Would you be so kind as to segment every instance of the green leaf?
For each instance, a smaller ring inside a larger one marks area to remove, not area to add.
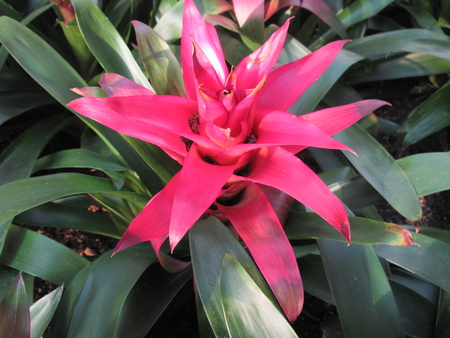
[[[421,218],[422,212],[416,191],[403,170],[383,147],[365,131],[357,125],[354,125],[335,135],[336,139],[350,147],[357,153],[359,157],[347,152],[343,152],[346,157],[356,168],[360,173],[396,210],[410,220],[417,220]]]
[[[27,296],[21,273],[20,272],[8,289],[3,299],[0,303],[0,337],[28,338],[30,334],[30,315],[28,305]]]
[[[58,305],[62,295],[63,287],[61,286],[56,289],[49,294],[40,299],[30,307],[31,327],[31,331],[30,338],[39,338],[43,335],[49,324]]]
[[[70,249],[55,241],[47,237],[22,227],[11,225],[6,239],[4,249],[0,257],[0,263],[47,280],[58,285],[68,282],[74,275],[88,263],[88,261]]]
[[[242,36],[244,42],[245,44],[245,38],[248,37],[257,43],[262,44],[264,39],[263,35],[264,31],[264,2],[260,1],[236,1],[234,4],[233,2],[235,15],[240,26],[243,32],[246,37]]]
[[[145,244],[134,246],[111,257],[112,250],[100,256],[90,267],[86,281],[77,301],[71,320],[67,336],[68,338],[79,337],[114,337],[114,333],[117,325],[117,319],[122,308],[125,300],[133,286],[144,271],[155,259],[154,252],[146,242]]]
[[[412,144],[413,144],[439,130],[444,128],[450,124],[450,81],[449,81],[413,111],[403,123],[401,127],[406,133],[404,140],[404,148]]]
[[[16,60],[28,73],[34,79],[60,102],[64,105],[70,101],[77,98],[79,96],[68,89],[75,87],[83,87],[88,86],[77,72],[58,54],[43,40],[30,30],[13,19],[6,17],[0,17],[0,40],[10,53]]]
[[[70,124],[73,120],[69,118],[65,113],[60,115],[51,117],[36,124],[13,141],[8,147],[0,156],[0,184],[4,184],[10,182],[22,179],[28,178],[32,172],[32,168],[39,154],[45,146],[55,134],[63,128]],[[9,227],[11,219],[9,220],[0,221],[0,253],[2,249],[5,237]]]
[[[241,245],[221,222],[211,217],[205,220],[197,222],[190,230],[190,238],[191,254],[193,269],[198,291],[208,318],[216,336],[229,337],[222,307],[222,303],[218,281],[219,281],[224,254],[229,253],[236,257],[253,279],[261,290],[276,304],[276,300],[258,269]]]
[[[426,299],[410,289],[394,281],[390,282],[401,315],[404,332],[409,335],[415,337],[431,337],[434,331],[434,327],[436,315],[436,307]]]
[[[399,314],[395,299],[384,271],[375,252],[371,246],[348,245],[334,241],[320,240],[318,242],[324,266],[338,311],[340,320],[346,337],[397,337],[404,337]]]
[[[376,221],[358,217],[349,217],[351,230],[351,244],[376,244],[399,245],[405,245],[412,244],[411,236],[408,230],[395,224]],[[319,216],[317,214],[305,212],[290,212],[284,227],[286,234],[290,239],[312,238],[317,239],[330,239],[342,242],[346,242],[345,238],[333,227]]]
[[[227,323],[230,337],[242,338],[271,337],[298,337],[280,310],[263,293],[238,261],[227,252],[224,257],[222,270],[220,277],[220,292],[223,302],[223,309]]]
[[[448,258],[450,254],[450,245],[429,237],[419,234],[413,234],[413,239],[419,246],[396,247],[388,246],[374,246],[377,255],[418,275],[430,281],[445,290],[450,291],[450,281],[448,277],[450,274],[450,266]]]
[[[449,38],[426,29],[419,29],[405,29],[382,33],[375,34],[361,38],[352,40],[345,45],[345,49],[361,55],[365,57],[371,57],[378,56],[386,57],[387,55],[401,51],[428,53],[432,55],[448,58],[448,54],[445,53],[445,50],[448,46],[450,42]]]
[[[347,28],[357,23],[367,19],[374,16],[391,3],[394,1],[392,0],[375,0],[371,1],[363,0],[358,0],[353,2],[350,6],[346,7],[343,11],[336,15],[346,29]]]
[[[124,303],[117,321],[117,328],[114,337],[120,338],[129,336],[134,338],[145,337],[145,335],[164,311],[179,291],[192,277],[192,270],[188,268],[176,273],[167,273],[159,264],[153,264],[143,273],[131,290]]]
[[[397,160],[397,162],[403,169],[413,184],[419,196],[423,196],[450,189],[450,173],[448,169],[450,164],[450,152],[443,152],[441,153],[427,153],[408,156]]]
[[[326,275],[320,255],[309,255],[298,259],[299,268],[301,272],[302,276],[302,280],[305,292],[310,294],[331,304],[336,304],[334,299],[328,283]]]
[[[14,219],[14,223],[22,224],[60,228],[75,229],[107,236],[115,238],[120,238],[121,234],[118,231],[108,214],[89,211],[86,209],[77,208],[54,203],[46,203],[26,211],[18,215]]]
[[[450,333],[450,327],[448,324],[448,318],[450,318],[450,292],[442,289],[441,288],[440,293],[438,311],[437,316],[435,333],[434,337],[438,338],[441,337],[447,337]]]
[[[118,32],[101,10],[90,0],[73,0],[72,4],[74,7],[78,24],[85,40],[92,52],[99,62],[107,72],[113,72],[121,75],[151,90],[151,86],[136,62],[127,46]]]
[[[153,86],[157,94],[164,95],[170,95],[186,97],[180,64],[167,43],[152,29],[146,25],[136,21],[133,24],[135,29],[141,57]]]
[[[168,11],[161,17],[154,29],[158,35],[168,43],[171,43],[177,40],[181,37],[182,27],[182,17],[184,1],[179,1]]]
[[[450,60],[443,59],[429,54],[421,53],[411,53],[404,56],[393,57],[385,61],[384,60],[374,63],[373,68],[369,74],[365,70],[361,69],[348,72],[344,78],[350,84],[364,83],[377,81],[397,79],[413,77],[424,76],[439,74],[448,72],[450,69]]]

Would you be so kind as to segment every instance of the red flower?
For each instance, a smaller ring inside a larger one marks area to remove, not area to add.
[[[304,300],[301,280],[293,250],[272,207],[259,186],[269,186],[284,192],[315,211],[332,225],[350,242],[349,223],[344,206],[316,174],[294,155],[309,146],[352,151],[348,147],[330,137],[385,103],[377,100],[369,100],[319,111],[299,117],[285,112],[323,72],[339,53],[346,41],[334,42],[296,61],[273,70],[284,43],[289,21],[273,34],[263,46],[248,56],[234,69],[228,71],[217,34],[213,26],[204,22],[192,0],[185,0],[181,49],[183,75],[188,98],[155,94],[133,82],[115,74],[105,74],[99,83],[109,97],[84,97],[68,103],[70,108],[119,132],[158,145],[183,166],[162,191],[153,197],[145,208],[134,220],[116,247],[116,252],[143,241],[151,241],[157,253],[161,245],[168,236],[172,250],[196,221],[204,214],[226,217],[246,244],[289,319],[294,321],[300,312]],[[77,89],[81,95],[90,96],[89,89]]]

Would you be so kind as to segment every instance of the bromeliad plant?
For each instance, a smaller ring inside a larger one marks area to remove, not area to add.
[[[283,15],[271,16],[285,6],[300,6],[298,2],[252,1],[207,1],[163,2],[142,18],[143,4],[126,12],[113,1],[104,9],[111,21],[90,0],[58,1],[59,8],[75,11],[76,22],[66,13],[61,27],[72,51],[79,74],[45,42],[8,16],[0,19],[0,40],[19,64],[58,101],[73,110],[89,128],[81,137],[82,149],[67,150],[36,159],[50,137],[74,121],[62,113],[41,121],[19,138],[1,155],[2,195],[12,197],[2,205],[1,230],[3,248],[0,263],[67,287],[54,317],[49,337],[131,337],[160,336],[157,320],[193,274],[197,299],[200,336],[235,337],[297,336],[288,321],[295,322],[303,304],[303,289],[337,306],[341,325],[323,325],[329,337],[342,329],[347,337],[378,337],[423,336],[423,332],[445,332],[445,316],[449,308],[445,255],[449,251],[446,232],[439,232],[440,241],[424,235],[411,235],[406,228],[381,222],[372,205],[385,200],[410,219],[420,219],[418,196],[445,189],[449,174],[444,173],[432,182],[428,179],[435,170],[434,162],[448,161],[448,153],[425,154],[394,161],[366,131],[380,124],[371,112],[386,103],[380,100],[361,100],[358,94],[338,78],[352,65],[366,57],[364,65],[382,63],[373,46],[375,40],[394,46],[376,35],[351,41],[337,40],[317,49],[323,40],[333,41],[336,31],[344,39],[360,30],[345,29],[372,16],[390,2],[377,1],[368,9],[362,1],[355,1],[338,15],[322,1],[303,1],[302,6],[317,15],[307,18],[313,22],[319,18],[326,23],[308,37],[306,23],[298,33],[316,51],[311,53],[288,33],[293,20]],[[115,250],[90,262],[27,229],[11,224],[14,216],[14,223],[69,227],[121,238]],[[15,280],[0,305],[0,311],[17,314],[8,328],[17,328],[23,338],[34,334],[20,324],[31,315],[25,302],[13,303],[14,293],[25,297],[21,278]],[[85,167],[101,169],[109,178],[67,173],[28,177],[41,169]],[[133,21],[139,53],[132,54],[123,41],[129,34],[128,20],[137,18],[156,25],[154,30],[140,22]],[[324,171],[319,177],[295,155],[308,147]],[[449,45],[446,36],[415,29],[410,35],[432,37],[439,47]],[[47,323],[60,297],[47,297],[43,323]],[[181,37],[181,68],[174,53],[162,36],[170,43]],[[106,208],[109,214],[94,214],[78,207],[93,204]],[[403,52],[393,56],[401,59],[408,50],[420,50],[420,42],[403,45]],[[412,308],[425,312],[422,321],[412,320],[407,311]],[[10,58],[1,74],[13,74],[17,66]],[[355,65],[345,76],[350,83],[361,70]],[[318,239],[317,244],[299,246],[296,239]],[[332,107],[311,112],[320,101]],[[268,18],[282,27],[263,26]],[[74,199],[68,196],[85,193],[91,196]],[[62,266],[45,264],[47,260],[63,262]],[[16,270],[5,270],[9,281]],[[412,271],[428,281],[409,275],[406,270]],[[21,170],[11,171],[21,158]],[[352,124],[369,114],[360,126]],[[367,218],[347,217],[354,212]],[[344,156],[326,149],[343,150]],[[387,260],[404,268],[390,267]],[[216,30],[211,21],[225,28]],[[439,307],[438,315],[428,309]],[[182,22],[182,30],[177,31],[177,22]],[[421,245],[398,248],[416,242]]]

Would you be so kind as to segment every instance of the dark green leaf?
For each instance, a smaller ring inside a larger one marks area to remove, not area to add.
[[[220,276],[220,292],[223,303],[223,309],[227,323],[230,337],[241,338],[289,337],[298,337],[280,310],[265,295],[260,289],[238,261],[227,252],[224,257],[222,270]]]
[[[400,213],[411,220],[417,220],[421,218],[422,212],[415,189],[402,169],[385,149],[371,136],[358,125],[354,125],[335,135],[336,139],[350,147],[358,154],[358,157],[345,151],[344,153],[347,158],[373,187]]]
[[[125,300],[133,286],[146,268],[155,260],[155,256],[149,244],[143,243],[123,251],[111,257],[111,250],[99,257],[91,266],[86,281],[77,301],[69,326],[67,337],[102,337],[107,338],[114,337],[114,333],[117,325],[117,319],[122,308]]]
[[[404,140],[404,148],[415,143],[429,135],[449,125],[450,125],[450,81],[449,81],[429,98],[414,110],[402,124],[402,131],[406,132]]]
[[[351,244],[376,244],[399,245],[407,245],[412,243],[410,232],[406,229],[395,224],[376,221],[358,217],[349,217],[351,230]],[[284,227],[286,234],[290,239],[312,238],[317,239],[329,239],[346,242],[345,238],[333,227],[319,216],[317,214],[305,212],[290,212]]]
[[[154,264],[147,269],[138,280],[131,290],[127,297],[119,315],[117,329],[114,337],[120,338],[128,336],[135,338],[145,337],[145,335],[169,304],[181,288],[187,282],[192,278],[192,270],[189,268],[177,273],[167,273],[159,264]]]
[[[30,315],[25,287],[21,274],[19,274],[8,289],[3,299],[0,303],[0,337],[28,338],[30,334]]]
[[[191,253],[194,275],[197,284],[197,288],[208,318],[216,336],[229,337],[224,315],[222,308],[222,301],[218,282],[220,277],[222,263],[225,253],[229,253],[238,259],[249,273],[258,286],[275,304],[276,302],[264,279],[254,263],[245,251],[241,245],[221,222],[211,217],[205,220],[197,222],[190,230],[190,239]]]
[[[127,46],[118,32],[101,10],[90,0],[73,0],[72,4],[75,10],[78,24],[86,42],[92,52],[99,62],[107,72],[113,72],[121,75],[149,89],[153,89],[140,69]]]
[[[445,337],[450,335],[450,327],[448,324],[448,318],[450,318],[450,292],[445,290],[441,289],[437,316],[435,333],[434,337],[436,338]]]
[[[441,153],[426,153],[413,155],[399,159],[397,162],[403,169],[413,184],[419,196],[424,196],[441,191],[450,189],[450,173],[448,169],[450,164],[450,152],[443,152]]]
[[[17,226],[11,225],[6,238],[4,249],[0,257],[0,263],[42,278],[58,285],[66,283],[81,269],[88,263],[88,261],[70,249],[55,241],[47,237],[30,230]]]
[[[30,307],[31,325],[31,331],[30,338],[39,338],[43,335],[49,324],[58,305],[62,295],[63,287],[61,286],[47,295],[40,299]]]
[[[376,338],[383,337],[400,337],[404,336],[395,299],[384,271],[372,246],[349,245],[330,240],[318,240],[319,247],[327,276],[339,314],[340,320],[346,337],[372,337]]]
[[[186,96],[181,69],[177,59],[166,42],[152,29],[146,25],[139,22],[134,22],[134,26],[141,56],[143,62],[153,86],[157,94],[164,95]]]
[[[429,237],[419,234],[413,234],[413,240],[421,246],[406,246],[402,247],[384,246],[374,245],[377,254],[385,259],[410,271],[428,280],[442,288],[450,292],[450,281],[448,277],[450,274],[450,262],[448,258],[450,254],[450,245]]]
[[[80,230],[116,238],[120,238],[121,235],[116,228],[114,224],[111,220],[108,214],[89,211],[86,209],[77,208],[54,203],[48,203],[35,207],[20,214],[13,219],[15,223],[31,225],[52,227],[74,229]]]

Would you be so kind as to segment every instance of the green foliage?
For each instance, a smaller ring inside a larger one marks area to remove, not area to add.
[[[118,238],[143,207],[179,170],[181,166],[158,147],[118,133],[64,108],[79,96],[70,89],[95,85],[105,71],[120,74],[159,94],[186,96],[179,59],[183,1],[110,1],[72,0],[77,21],[55,27],[56,18],[62,19],[58,7],[40,0],[0,1],[0,131],[16,128],[22,133],[1,150],[0,165],[0,336],[41,337],[53,317],[49,337],[145,337],[164,322],[164,315],[173,310],[184,287],[190,288],[194,277],[201,337],[296,337],[267,284],[244,247],[218,219],[210,218],[197,222],[186,239],[170,254],[164,244],[163,252],[173,258],[192,261],[192,267],[170,275],[159,266],[155,254],[148,244],[140,244],[112,256],[110,251],[89,261],[71,250],[33,230],[29,226],[68,228]],[[284,64],[303,57],[328,42],[349,36],[352,40],[329,68],[290,109],[299,116],[321,107],[342,105],[366,98],[390,99],[414,94],[414,82],[398,81],[419,77],[431,93],[400,125],[373,116],[335,136],[359,154],[312,149],[311,153],[323,171],[322,178],[349,209],[352,232],[352,243],[349,247],[335,230],[317,215],[294,203],[284,228],[293,245],[302,276],[305,291],[337,307],[340,322],[322,323],[325,337],[431,337],[442,337],[449,334],[450,295],[448,258],[450,254],[450,235],[446,229],[425,229],[411,237],[417,245],[400,246],[411,243],[408,228],[382,222],[373,205],[387,203],[411,221],[422,218],[418,197],[450,189],[448,144],[437,144],[432,138],[449,126],[450,8],[449,0],[431,1],[358,0],[354,1],[304,1],[304,8],[287,7],[278,9],[266,22],[261,7],[246,22],[229,9],[231,4],[218,0],[198,0],[198,6],[207,19],[220,25],[219,34],[227,61],[235,66],[291,16],[295,16],[278,63]],[[395,160],[371,135],[381,128],[402,139],[404,148],[415,145],[420,153]],[[32,275],[62,286],[33,304],[30,298]],[[61,131],[74,136],[79,146],[54,150],[48,146]],[[87,211],[89,205],[100,205],[109,211],[103,214]],[[380,82],[389,90],[378,93],[375,89]],[[302,239],[315,240],[314,244],[298,245]],[[84,196],[80,206],[72,196]],[[135,38],[130,21],[142,20],[134,24]],[[139,53],[132,48],[137,42]],[[74,168],[84,173],[73,173]]]

